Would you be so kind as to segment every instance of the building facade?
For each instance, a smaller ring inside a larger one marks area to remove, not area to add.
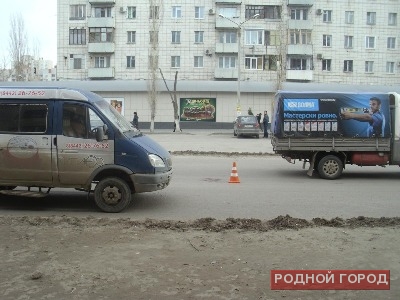
[[[137,1],[119,0],[58,0],[58,47],[57,80],[145,80],[160,79],[162,73],[165,79],[173,80],[177,71],[179,81],[193,81],[200,85],[206,86],[215,81],[236,81],[237,85],[222,101],[229,112],[216,117],[221,121],[231,120],[233,111],[240,107],[243,112],[251,105],[254,112],[270,108],[273,93],[285,82],[392,85],[398,84],[400,77],[400,63],[398,15],[400,8],[400,0],[271,0],[267,2],[260,0],[141,0]],[[267,82],[274,87],[270,96],[241,92],[241,86],[246,82],[254,82],[262,85]],[[195,88],[190,96],[214,98],[215,94],[204,92],[202,88]],[[150,113],[144,108],[143,114],[147,118]],[[171,96],[164,94],[165,102]],[[161,115],[167,119],[173,117]]]

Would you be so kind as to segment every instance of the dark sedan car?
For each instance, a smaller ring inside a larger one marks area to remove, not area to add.
[[[234,124],[234,136],[240,137],[241,136],[254,136],[257,138],[259,138],[260,129],[256,116],[252,115],[246,115],[244,116],[238,116],[235,121]]]

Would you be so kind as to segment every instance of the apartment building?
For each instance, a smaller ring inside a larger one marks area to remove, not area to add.
[[[239,103],[242,107],[251,106],[257,112],[269,107],[271,95],[248,93],[240,90],[248,82],[257,83],[261,86],[267,82],[272,86],[271,94],[285,82],[360,84],[390,85],[399,83],[400,76],[400,63],[398,14],[400,10],[400,0],[268,0],[154,0],[58,0],[58,49],[57,76],[59,80],[147,80],[160,77],[160,69],[167,80],[172,80],[177,72],[179,81],[193,81],[195,87],[206,86],[215,81],[222,81],[232,86],[232,92],[219,96],[225,103],[225,108],[232,111]],[[183,96],[202,97],[216,97],[215,93],[205,94],[195,90]],[[220,115],[223,120],[232,117]]]

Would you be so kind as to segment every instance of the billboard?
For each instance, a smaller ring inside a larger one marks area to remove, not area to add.
[[[277,95],[275,105],[274,122],[273,131],[275,136],[282,137],[288,136],[301,137],[358,137],[362,138],[381,137],[390,137],[390,131],[389,96],[385,94],[361,93],[288,93],[282,92]]]
[[[197,121],[216,122],[216,98],[180,98],[180,121]]]

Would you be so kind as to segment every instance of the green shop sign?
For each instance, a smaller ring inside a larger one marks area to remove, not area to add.
[[[216,98],[180,98],[180,117],[181,121],[201,121],[216,122]]]

